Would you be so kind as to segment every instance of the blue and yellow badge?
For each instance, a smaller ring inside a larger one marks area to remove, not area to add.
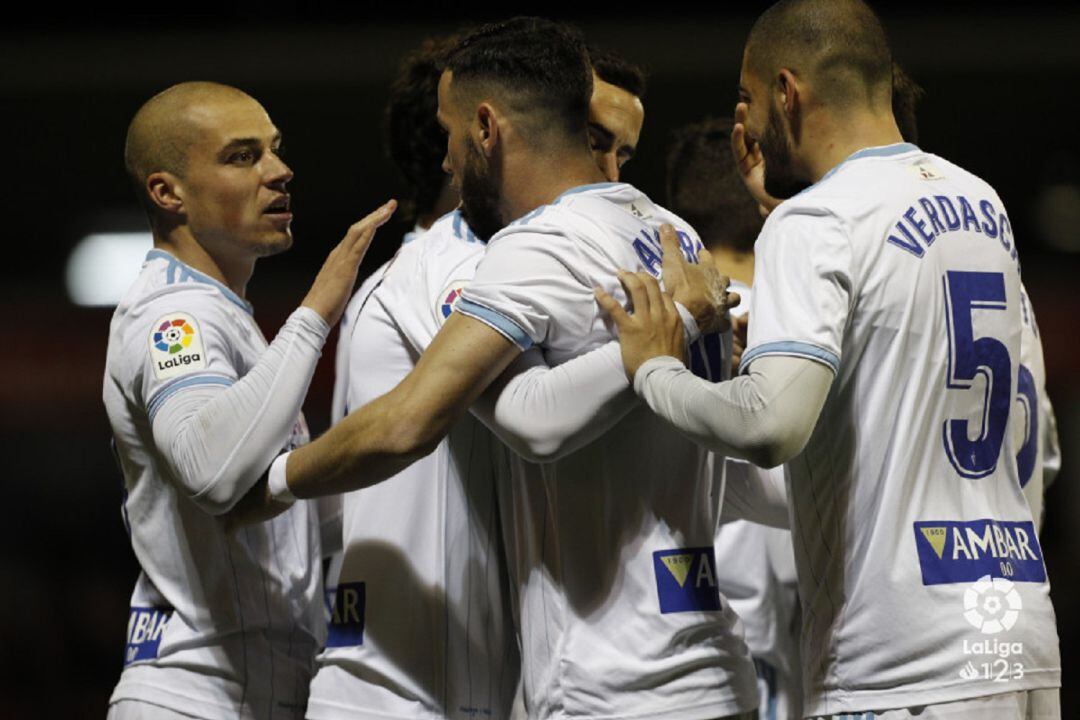
[[[342,584],[326,591],[327,626],[328,632],[326,647],[358,646],[363,644],[366,594],[364,582]]]
[[[124,658],[124,666],[139,661],[155,659],[158,654],[161,639],[168,622],[172,615],[172,608],[164,607],[130,607],[127,630],[127,639]]]
[[[713,547],[700,547],[657,551],[653,553],[654,567],[661,614],[696,611],[713,611],[722,609],[716,578],[716,567]]]
[[[914,523],[915,539],[924,585],[974,582],[985,576],[1004,578],[1014,582],[1044,582],[1046,578],[1045,567],[1034,524],[1030,521],[1014,522],[981,519],[970,521],[922,521]]]

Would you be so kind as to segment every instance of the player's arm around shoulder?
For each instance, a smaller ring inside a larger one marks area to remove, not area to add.
[[[454,311],[410,374],[391,391],[354,411],[317,440],[275,459],[263,490],[226,519],[230,528],[245,525],[273,516],[296,498],[319,497],[364,488],[389,478],[433,451],[450,427],[518,354],[521,349],[501,332],[482,322]]]

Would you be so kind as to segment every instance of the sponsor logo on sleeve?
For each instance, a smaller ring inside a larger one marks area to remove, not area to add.
[[[195,369],[206,368],[206,362],[198,322],[188,314],[177,312],[164,316],[154,323],[149,335],[149,348],[155,375],[159,380],[163,380],[185,374]]]
[[[168,622],[172,616],[173,608],[149,607],[130,607],[127,630],[127,639],[124,658],[124,667],[135,662],[149,660],[157,658],[161,639]]]
[[[366,595],[364,581],[354,583],[345,583],[326,591],[327,628],[328,632],[326,647],[334,647],[358,646],[363,644]]]
[[[922,521],[914,523],[915,539],[924,585],[976,582],[985,576],[993,578],[1004,578],[1014,582],[1044,582],[1046,578],[1045,567],[1033,521],[1013,522],[981,519],[970,521]]]
[[[439,296],[441,299],[438,305],[439,316],[442,322],[448,319],[457,303],[461,297],[461,293],[467,284],[467,280],[455,280]]]
[[[661,614],[678,612],[713,611],[722,609],[716,577],[716,568],[713,547],[700,547],[657,551],[653,553],[654,567]]]

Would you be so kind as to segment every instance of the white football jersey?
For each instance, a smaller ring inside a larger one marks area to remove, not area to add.
[[[768,720],[801,719],[802,698],[798,649],[799,635],[798,591],[790,531],[745,520],[736,520],[719,523],[715,537],[718,586],[744,624],[746,642],[753,658],[758,679],[760,717]],[[718,456],[716,465],[718,500],[722,500],[725,480],[734,474],[751,472],[776,474],[778,484],[782,482],[783,467],[768,469],[755,468],[746,461]],[[751,298],[751,287],[732,279],[730,289],[740,295],[741,303],[730,310],[733,317],[746,314]]]
[[[319,656],[308,709],[308,718],[508,718],[519,673],[502,540],[497,515],[493,454],[499,443],[471,414],[458,420],[435,451],[381,484],[344,495],[344,554],[337,586],[328,592],[328,643]],[[338,372],[342,415],[393,389],[410,371],[450,313],[465,283],[471,279],[485,248],[455,211],[436,222],[427,233],[409,235],[393,260],[363,286],[350,305],[343,320]]]
[[[752,709],[757,705],[754,672],[736,615],[718,593],[713,542],[715,523],[706,453],[643,407],[635,409],[600,439],[560,460],[538,465],[513,458],[513,479],[502,496],[511,567],[519,599],[525,705],[531,718],[588,717],[714,718]],[[702,245],[691,228],[628,184],[605,183],[574,188],[496,233],[457,310],[490,325],[523,348],[538,344],[553,366],[608,342],[614,337],[593,296],[598,286],[626,301],[616,275],[621,268],[660,274],[662,253],[658,229],[664,221],[675,225],[685,254],[695,262]],[[700,374],[720,380],[731,356],[718,336],[707,336],[694,347],[691,361]]]
[[[1043,557],[1032,516],[1019,487],[1015,443],[1008,429],[1017,391],[1022,304],[1018,261],[1010,223],[1000,199],[989,185],[955,165],[906,143],[858,151],[811,188],[786,201],[770,215],[757,242],[754,295],[744,368],[763,355],[790,355],[825,363],[837,373],[807,447],[785,465],[804,618],[802,648],[807,715],[856,712],[945,702],[1003,692],[1056,686],[1061,682],[1058,643]]]
[[[229,386],[248,372],[268,346],[252,315],[251,306],[226,287],[161,250],[151,250],[135,284],[119,304],[111,322],[103,395],[126,485],[123,514],[141,571],[132,596],[123,672],[111,700],[136,700],[207,718],[302,718],[316,651],[322,640],[318,525],[314,504],[302,501],[271,521],[226,534],[222,520],[201,509],[180,489],[154,443],[151,424],[159,408],[186,389],[212,385]],[[308,433],[302,417],[298,417],[286,450],[307,442]]]
[[[1020,360],[1016,405],[1011,417],[1017,454],[1019,480],[1036,522],[1037,529],[1041,529],[1044,512],[1044,496],[1046,488],[1060,468],[1060,451],[1054,412],[1046,391],[1046,374],[1042,345],[1032,306],[1026,292],[1022,289],[1021,319],[1022,323]]]

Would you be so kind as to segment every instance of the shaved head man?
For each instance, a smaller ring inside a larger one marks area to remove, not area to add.
[[[315,651],[325,636],[321,605],[320,518],[313,503],[298,504],[272,521],[233,534],[219,516],[261,492],[268,464],[280,451],[306,443],[308,435],[300,409],[326,336],[343,311],[360,262],[376,228],[393,213],[393,201],[353,226],[330,255],[303,302],[268,345],[254,319],[245,292],[257,259],[287,249],[292,243],[287,185],[293,173],[280,157],[281,134],[260,104],[241,90],[215,83],[191,82],[172,87],[143,104],[130,124],[124,151],[125,165],[149,217],[154,243],[138,278],[118,306],[111,322],[103,395],[124,477],[124,515],[141,572],[132,595],[123,671],[110,701],[110,719],[303,717]]]

